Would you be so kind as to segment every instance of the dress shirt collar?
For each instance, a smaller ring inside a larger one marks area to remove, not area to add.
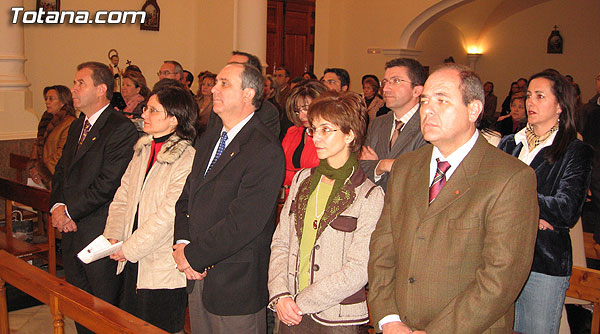
[[[86,119],[88,120],[92,127],[98,119],[104,110],[108,107],[110,103],[108,104],[107,104],[103,107],[97,112],[92,115],[91,117],[87,117],[87,115],[86,114]]]
[[[227,136],[228,138],[226,142],[226,147],[249,121],[255,113],[253,111],[252,113],[233,127],[227,132]],[[224,126],[221,131],[221,135],[224,130],[225,132],[225,130]]]
[[[396,121],[401,121],[405,124],[409,123],[408,122],[416,112],[419,108],[420,104],[418,103],[416,103],[410,110],[401,117],[398,119],[393,111],[390,111],[393,113],[395,122]]]
[[[429,184],[431,184],[435,176],[437,169],[437,163],[436,159],[438,158],[442,161],[447,161],[450,165],[450,167],[446,173],[445,172],[447,182],[456,169],[464,159],[468,153],[472,150],[477,140],[480,132],[476,130],[471,138],[454,152],[449,155],[448,157],[444,157],[437,147],[433,146],[432,155],[430,163],[430,177]]]
[[[548,138],[537,146],[530,152],[527,142],[526,135],[526,128],[524,128],[516,133],[514,137],[515,141],[517,145],[522,144],[522,148],[519,154],[518,158],[523,162],[529,165],[542,148],[546,147],[551,146],[555,138],[558,131],[554,131]]]

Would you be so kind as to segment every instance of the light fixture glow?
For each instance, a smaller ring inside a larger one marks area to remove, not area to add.
[[[479,46],[469,46],[468,49],[468,54],[482,54],[483,49]]]

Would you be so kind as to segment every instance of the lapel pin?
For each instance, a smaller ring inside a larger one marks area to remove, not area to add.
[[[458,190],[456,190],[455,194],[458,195],[460,194],[460,191]]]
[[[95,141],[96,139],[96,137],[94,137],[93,136],[92,141]]]
[[[235,153],[233,152],[231,152],[230,157],[233,157]]]

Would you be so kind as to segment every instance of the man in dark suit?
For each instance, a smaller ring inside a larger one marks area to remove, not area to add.
[[[366,142],[361,155],[360,165],[369,178],[386,190],[389,174],[395,159],[400,155],[417,149],[426,144],[420,129],[419,99],[423,89],[423,85],[426,79],[426,74],[424,69],[418,61],[406,58],[399,58],[388,61],[385,65],[385,74],[383,82],[383,92],[386,105],[393,111],[373,120],[368,129]]]
[[[85,265],[75,255],[97,237],[103,233],[109,206],[118,187],[122,176],[133,154],[133,146],[138,138],[136,130],[132,122],[108,104],[112,97],[113,77],[109,68],[104,63],[88,62],[78,65],[72,91],[74,106],[82,111],[82,116],[71,124],[61,158],[58,162],[52,184],[51,207],[53,226],[63,233],[62,244],[62,258],[67,282],[115,305],[118,301],[120,281],[116,273],[116,261],[105,258]],[[89,332],[83,327],[78,325],[78,333]]]
[[[369,303],[373,322],[385,333],[470,333],[512,333],[515,301],[530,272],[538,223],[538,209],[535,173],[530,167],[490,145],[476,130],[476,123],[481,119],[484,99],[481,81],[474,72],[461,65],[446,64],[427,79],[421,98],[421,128],[425,139],[432,144],[406,154],[394,163],[381,217],[371,239],[369,269]]]
[[[284,158],[283,151],[277,139],[258,118],[255,112],[261,102],[264,85],[262,75],[257,68],[246,63],[233,62],[225,66],[217,76],[216,86],[212,87],[214,111],[219,117],[217,125],[209,129],[196,143],[196,155],[193,167],[176,207],[174,257],[179,269],[187,275],[191,324],[193,333],[266,333],[266,307],[268,299],[267,278],[271,239],[275,227],[277,198],[284,176]]]

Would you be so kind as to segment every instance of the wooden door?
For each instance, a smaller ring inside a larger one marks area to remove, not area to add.
[[[291,78],[302,75],[305,71],[313,71],[314,65],[314,36],[315,14],[315,0],[268,0],[267,29],[267,73],[272,74],[275,68],[282,66],[287,68],[290,72]]]

